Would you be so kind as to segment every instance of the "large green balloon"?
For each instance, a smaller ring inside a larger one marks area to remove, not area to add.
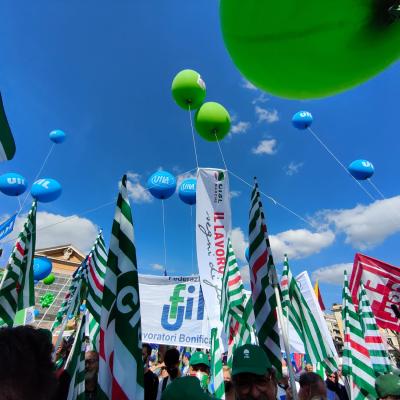
[[[55,277],[53,273],[50,273],[47,277],[43,279],[43,283],[46,285],[50,285],[55,282]]]
[[[231,122],[229,113],[223,106],[218,103],[214,102],[205,102],[200,108],[197,112],[195,116],[195,126],[196,130],[205,140],[210,141],[222,140],[230,130],[230,126]]]
[[[172,94],[177,104],[181,107],[187,110],[188,109],[194,110],[200,107],[204,100],[206,95],[206,87],[204,82],[201,78],[200,74],[195,71],[187,69],[188,70],[183,70],[176,75],[172,83]]]
[[[400,57],[400,20],[395,20],[388,10],[395,0],[309,0],[305,1],[295,0],[220,0],[220,11],[222,30],[226,46],[234,62],[243,75],[256,86],[270,93],[287,98],[301,99],[322,97],[343,91],[367,80],[384,69]]]

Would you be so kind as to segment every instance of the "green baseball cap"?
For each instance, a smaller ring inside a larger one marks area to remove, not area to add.
[[[207,355],[207,354],[204,353],[199,351],[192,354],[189,365],[192,366],[196,365],[203,364],[209,367],[210,367],[209,359]]]
[[[250,373],[260,375],[265,375],[268,370],[273,367],[265,352],[262,348],[256,345],[247,344],[237,348],[233,354],[232,369],[232,376],[243,373]]]
[[[400,377],[391,373],[390,373],[379,376],[376,380],[375,387],[379,397],[383,398],[389,396],[400,396]]]
[[[165,389],[162,394],[161,400],[185,400],[190,398],[192,400],[212,400],[212,397],[205,393],[201,388],[199,379],[195,377],[189,376],[177,378],[169,385]]]

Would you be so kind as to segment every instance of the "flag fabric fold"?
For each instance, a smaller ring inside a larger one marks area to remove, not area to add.
[[[33,270],[33,260],[35,251],[36,233],[36,218],[37,204],[34,200],[22,230],[19,235],[6,267],[0,286],[0,319],[11,328],[13,325],[15,316],[18,311],[35,305]]]
[[[218,400],[225,399],[225,392],[223,372],[222,354],[221,350],[220,341],[218,332],[217,328],[211,328],[211,366],[212,370],[211,372],[212,380],[214,388],[214,397]]]
[[[304,344],[306,352],[312,364],[316,366],[318,362],[329,371],[333,371],[337,370],[337,364],[335,357],[306,301],[303,296],[299,287],[291,272],[288,262],[287,256],[285,256],[284,266],[281,283],[281,288],[283,300],[282,303],[283,313],[295,330]]]
[[[277,301],[274,288],[274,285],[278,285],[278,280],[270,246],[263,210],[257,183],[256,182],[251,195],[251,204],[249,216],[249,258],[251,281],[251,285],[256,327],[259,345],[263,347],[267,354],[273,366],[277,369],[279,374],[282,370],[282,357],[281,353],[277,311]]]
[[[367,346],[364,339],[364,334],[361,326],[359,317],[355,309],[348,285],[347,273],[345,270],[344,275],[344,284],[342,296],[343,300],[342,315],[344,335],[344,340],[343,361],[342,372],[344,376],[349,377],[351,384],[352,382],[353,399],[358,400],[369,398],[376,398],[375,383],[375,376]]]
[[[134,243],[134,231],[131,210],[126,186],[127,178],[124,174],[120,187],[112,228],[103,293],[100,323],[99,376],[100,399],[140,400],[144,399],[144,384],[142,354],[140,305],[136,251]]]
[[[319,283],[317,279],[314,287],[314,291],[316,296],[318,300],[319,305],[321,309],[321,311],[325,311],[325,305],[324,305],[320,289],[319,288]]]

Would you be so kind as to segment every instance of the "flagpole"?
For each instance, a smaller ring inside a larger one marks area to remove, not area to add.
[[[287,356],[287,366],[289,374],[290,384],[292,391],[292,396],[293,400],[298,400],[298,396],[297,392],[293,367],[292,363],[290,361],[290,350],[288,340],[287,328],[287,324],[284,324],[284,319],[282,310],[282,306],[278,286],[278,281],[276,272],[275,267],[271,267],[271,280],[274,290],[277,303],[277,308],[278,320],[281,327],[286,356]]]

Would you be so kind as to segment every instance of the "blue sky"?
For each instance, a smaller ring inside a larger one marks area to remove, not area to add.
[[[129,170],[139,268],[142,273],[161,273],[159,265],[163,264],[161,204],[141,190],[149,175],[160,167],[175,174],[195,169],[195,164],[188,114],[175,104],[170,93],[171,82],[176,73],[185,68],[196,69],[207,84],[207,100],[221,102],[234,118],[232,134],[221,143],[229,170],[249,181],[257,175],[261,189],[303,217],[314,222],[314,228],[265,199],[264,204],[276,262],[280,269],[282,252],[288,252],[294,274],[306,270],[320,278],[322,294],[327,304],[340,300],[341,288],[331,282],[340,282],[343,265],[351,263],[357,250],[396,265],[400,265],[400,203],[398,183],[398,105],[400,86],[396,84],[400,70],[398,63],[368,82],[345,93],[321,100],[296,101],[277,98],[249,87],[235,67],[225,49],[220,32],[217,1],[136,2],[122,0],[114,1],[62,2],[55,1],[21,2],[1,1],[0,30],[0,85],[6,110],[17,144],[17,154],[11,162],[0,164],[0,173],[18,171],[31,183],[50,147],[48,133],[54,129],[62,129],[69,135],[65,143],[56,147],[41,176],[60,180],[64,193],[56,202],[39,205],[41,227],[74,215],[82,216],[38,232],[39,245],[54,245],[72,241],[78,248],[87,249],[98,227],[103,227],[107,241],[115,208],[113,204],[83,215],[84,211],[112,202],[117,193],[117,182]],[[192,274],[192,223],[189,208],[176,195],[166,202],[167,268],[171,274]],[[308,132],[298,131],[291,126],[291,115],[301,109],[312,111],[315,120],[313,128],[345,165],[358,158],[369,159],[375,166],[374,182],[388,199],[373,203],[338,166]],[[248,187],[232,176],[231,180],[234,239],[241,265],[245,265],[242,250],[245,246],[250,192]],[[204,142],[196,136],[200,165],[207,167],[223,167],[217,144]],[[2,218],[16,210],[17,200],[2,195],[0,214]]]

